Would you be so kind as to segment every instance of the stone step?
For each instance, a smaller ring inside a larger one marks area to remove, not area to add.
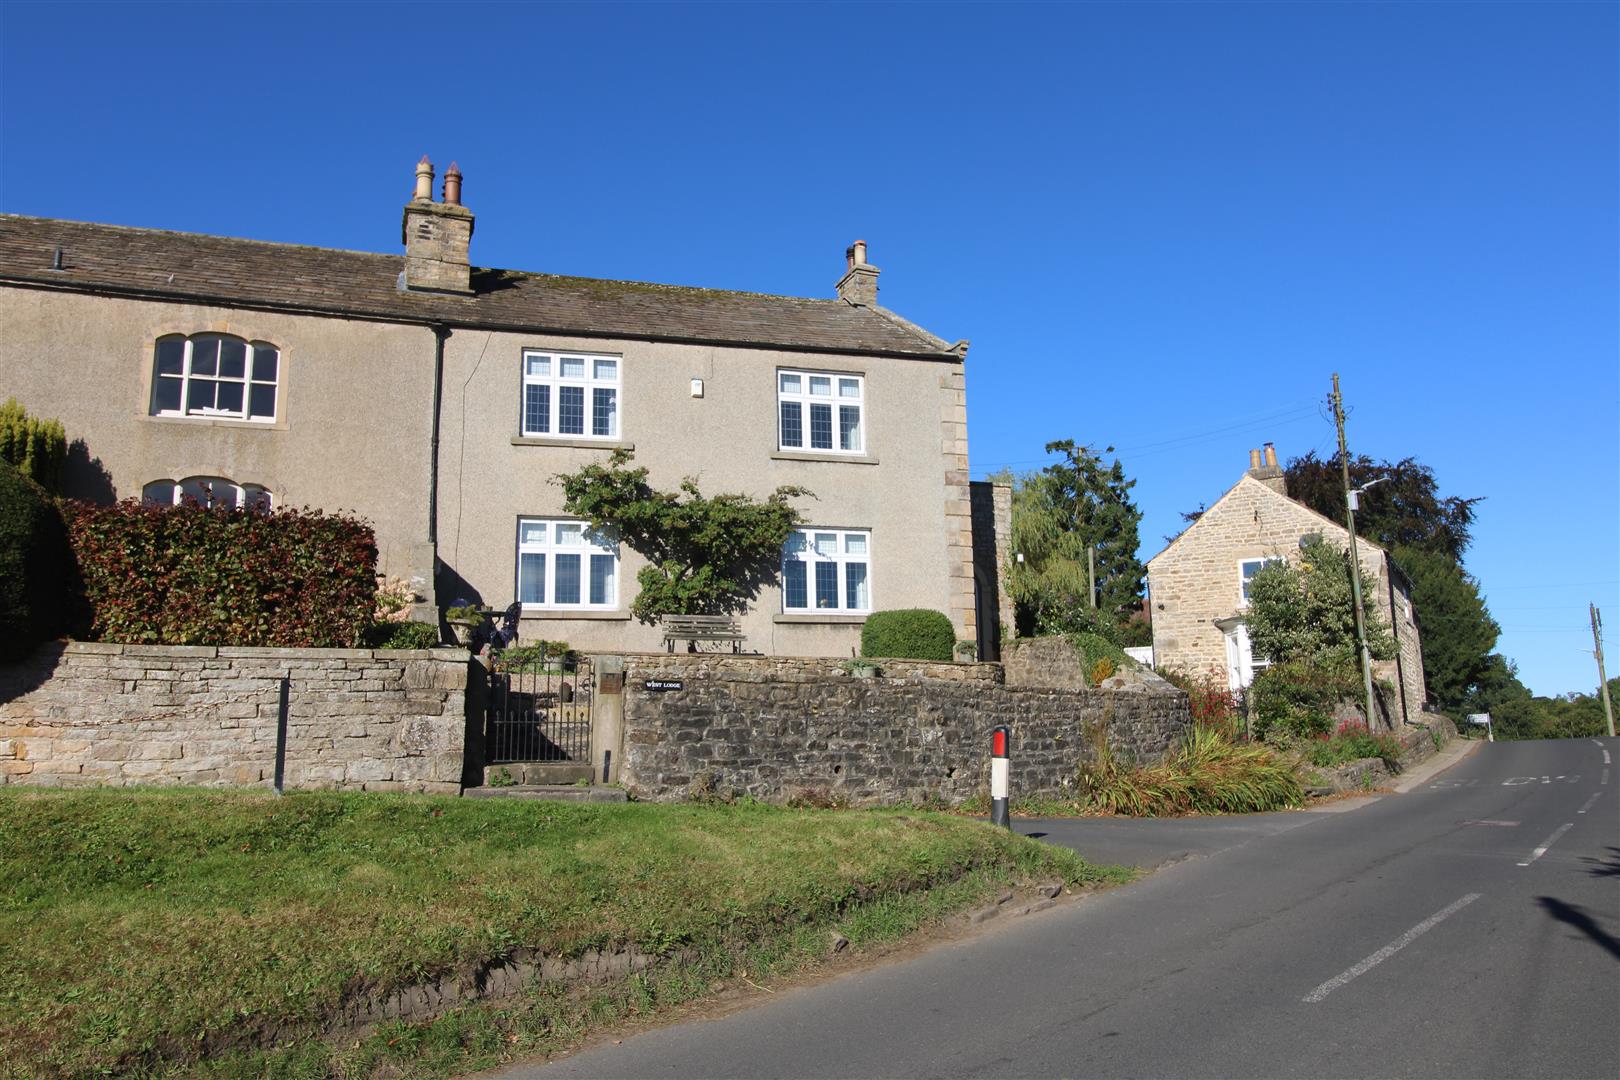
[[[484,770],[484,786],[504,785],[508,786],[565,785],[583,781],[589,782],[593,780],[593,770],[588,762],[521,762],[486,766]]]
[[[466,788],[462,793],[465,798],[510,798],[599,803],[623,803],[628,801],[627,794],[622,788],[584,785],[537,784],[496,787],[489,786]]]

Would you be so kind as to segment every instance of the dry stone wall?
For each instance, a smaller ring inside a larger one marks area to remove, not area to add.
[[[1013,796],[1061,795],[1072,786],[1076,767],[1086,754],[1086,727],[1101,723],[1115,751],[1138,760],[1154,760],[1179,738],[1190,720],[1186,695],[1167,685],[1140,685],[1121,691],[1009,685],[1000,664],[941,664],[882,660],[882,674],[869,679],[845,672],[837,660],[668,654],[625,657],[623,761],[619,777],[638,798],[675,801],[706,790],[773,801],[826,797],[861,804],[939,801],[955,804],[987,790],[989,730],[1002,723],[1012,730],[1011,778]]]
[[[289,679],[286,787],[457,793],[463,768],[467,658],[464,650],[396,651],[147,646],[76,642],[45,647],[25,664],[0,669],[0,783],[125,786],[134,784],[265,785],[273,778],[281,680]]]

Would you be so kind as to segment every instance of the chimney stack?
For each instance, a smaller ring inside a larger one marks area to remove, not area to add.
[[[402,223],[402,241],[405,247],[405,266],[399,285],[405,291],[471,295],[469,252],[475,216],[461,204],[462,174],[454,162],[444,175],[444,200],[436,203],[431,197],[435,170],[425,154],[416,167],[416,182],[412,199],[405,205]]]
[[[1278,466],[1274,445],[1268,441],[1261,450],[1252,448],[1249,454],[1250,467],[1246,475],[1250,476],[1282,495],[1287,496],[1286,479],[1284,471]]]
[[[878,290],[877,283],[879,269],[867,263],[867,246],[865,240],[856,240],[846,251],[847,272],[837,285],[837,292],[840,298],[853,306],[876,307]]]

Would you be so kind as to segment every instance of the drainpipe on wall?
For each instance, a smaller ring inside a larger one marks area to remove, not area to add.
[[[430,328],[435,337],[433,392],[429,474],[428,511],[428,539],[432,554],[433,587],[437,603],[439,568],[437,519],[438,513],[439,463],[441,430],[441,412],[445,343],[452,331],[446,324],[433,324]]]

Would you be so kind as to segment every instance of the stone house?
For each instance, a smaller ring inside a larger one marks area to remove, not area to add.
[[[1147,565],[1155,667],[1196,673],[1217,673],[1235,690],[1246,688],[1267,661],[1254,655],[1243,620],[1249,578],[1269,561],[1295,557],[1304,539],[1314,534],[1342,548],[1349,546],[1346,528],[1287,496],[1285,475],[1270,444],[1251,452],[1249,471]],[[1366,602],[1391,628],[1399,646],[1396,660],[1374,663],[1375,677],[1389,680],[1398,690],[1398,719],[1416,719],[1426,701],[1419,630],[1407,579],[1382,547],[1358,536],[1358,554],[1367,591]]]
[[[383,570],[416,581],[422,610],[464,598],[499,608],[520,601],[524,638],[562,639],[585,651],[661,649],[661,633],[629,616],[641,556],[569,519],[555,477],[629,448],[660,489],[692,476],[708,494],[731,491],[761,496],[786,483],[814,492],[799,504],[809,521],[783,552],[781,576],[741,619],[748,648],[776,655],[848,655],[869,612],[918,606],[947,612],[959,635],[995,655],[994,540],[979,539],[992,564],[975,570],[963,376],[967,341],[946,342],[878,304],[878,273],[860,240],[848,249],[834,296],[822,300],[478,267],[469,260],[475,217],[461,201],[462,174],[452,165],[435,200],[433,168],[424,157],[402,219],[403,253],[377,254],[18,216],[0,216],[0,399],[15,395],[33,414],[60,418],[76,443],[66,478],[67,494],[91,499],[200,497],[355,512],[375,525]]]

